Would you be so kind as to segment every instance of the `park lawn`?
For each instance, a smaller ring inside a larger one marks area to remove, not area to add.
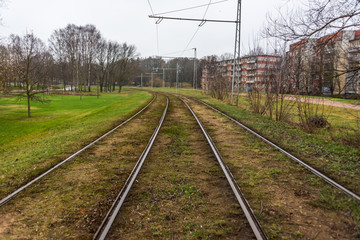
[[[151,100],[152,97],[150,93],[139,91],[132,89],[124,89],[121,94],[115,93],[110,93],[102,94],[98,100],[96,96],[83,96],[81,101],[79,96],[65,95],[52,95],[47,97],[50,102],[45,104],[32,102],[32,118],[27,118],[27,111],[26,100],[18,101],[14,98],[5,97],[0,99],[0,187],[0,197],[33,178],[81,148],[129,117]]]
[[[210,97],[201,91],[195,91],[191,89],[178,89],[178,93],[200,99],[220,109],[241,122],[293,154],[314,167],[358,194],[360,194],[360,163],[360,146],[358,136],[354,129],[358,128],[357,119],[360,119],[360,111],[352,110],[336,107],[325,107],[325,113],[331,125],[330,129],[319,129],[312,133],[307,133],[297,126],[297,117],[294,109],[292,118],[292,122],[280,122],[270,119],[269,117],[254,113],[249,110],[249,103],[246,97],[240,97],[239,102],[239,107],[231,106],[227,101],[220,101]],[[177,93],[175,89],[164,88],[159,90],[173,93]],[[358,216],[360,220],[360,212]]]

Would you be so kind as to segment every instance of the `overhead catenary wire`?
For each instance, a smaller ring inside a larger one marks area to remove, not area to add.
[[[150,0],[147,0],[148,3],[150,8],[153,15],[155,15],[151,4]]]
[[[188,48],[190,49],[180,50],[182,51],[171,52],[163,54],[160,55],[163,56],[178,54],[186,51],[193,51],[193,48]]]
[[[159,31],[158,24],[156,24],[156,37],[157,41],[156,39],[157,43],[157,55],[159,55]],[[155,15],[154,12],[153,8],[151,4],[150,0],[147,0],[148,4],[153,15]]]
[[[188,48],[194,39],[198,32],[201,26],[204,26],[202,25],[204,24],[200,23],[197,28],[195,32],[186,46],[181,54],[181,56],[183,55],[186,50],[187,48],[188,50]],[[202,19],[205,19],[205,17],[208,11],[211,4],[212,0],[210,0],[208,4]]]
[[[209,6],[209,4],[202,4],[204,5],[200,5],[192,7],[185,8],[171,11],[165,12],[154,14],[152,14],[156,16],[159,15],[164,15],[168,14],[173,13],[184,11],[190,10],[203,7]],[[213,5],[229,1],[230,0],[221,0],[223,1],[219,1],[211,3],[210,5]]]

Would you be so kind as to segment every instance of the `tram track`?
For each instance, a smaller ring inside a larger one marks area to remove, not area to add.
[[[158,125],[152,135],[147,145],[138,160],[135,166],[126,181],[123,187],[117,196],[109,210],[98,229],[93,238],[93,239],[97,239],[101,240],[105,239],[109,232],[122,206],[141,169],[157,136],[163,123],[168,109],[169,103],[169,98],[167,98],[167,103],[162,116],[160,120]]]
[[[216,110],[210,105],[203,104],[190,98],[177,100],[179,103],[170,106],[169,98],[166,96],[166,107],[157,108],[157,120],[160,116],[159,122],[154,121],[151,128],[155,132],[148,131],[147,136],[151,136],[147,144],[144,142],[138,154],[144,149],[137,161],[134,158],[134,167],[129,168],[123,181],[116,180],[117,188],[105,189],[97,188],[97,190],[112,192],[107,198],[107,204],[103,207],[97,219],[93,219],[89,224],[93,226],[85,235],[67,235],[62,237],[90,239],[91,235],[95,239],[116,239],[121,238],[136,239],[140,236],[144,238],[152,238],[157,235],[172,239],[186,235],[191,238],[197,236],[221,238],[252,239],[268,239],[267,234],[274,238],[271,227],[264,217],[264,213],[272,221],[280,211],[275,208],[268,209],[270,201],[264,199],[264,212],[262,203],[259,211],[258,201],[254,201],[254,194],[249,194],[249,188],[241,189],[243,176],[239,177],[239,163],[234,163],[223,144],[218,144],[214,131],[211,127],[211,121],[215,123],[216,119],[199,110],[200,106],[208,112]],[[227,200],[227,204],[231,205],[231,201],[240,206],[239,211],[243,210],[243,215],[233,214],[231,209],[221,207],[222,197],[232,195],[233,200]],[[174,141],[180,138],[187,141],[191,138],[194,143],[188,143],[192,150],[186,148],[177,142],[172,143],[168,141],[164,135],[173,133],[180,134],[175,136]],[[227,117],[218,110],[215,114],[222,118],[226,117],[227,125],[231,124],[239,126],[233,119]],[[198,156],[208,154],[212,155],[213,162],[219,170],[219,174],[214,166],[203,169],[204,166],[212,162],[209,156]],[[214,236],[210,229],[225,227],[227,232],[221,232]],[[211,208],[216,213],[221,212],[220,208],[224,208],[222,214],[229,214],[225,218],[210,213]],[[291,193],[286,189],[281,191],[287,196],[293,194],[293,183],[289,183]],[[189,133],[182,136],[182,131],[177,127],[187,128],[189,123],[190,129],[185,130]],[[170,107],[173,115],[164,122],[168,109]],[[294,213],[309,214],[310,210],[300,209],[300,211],[295,210]],[[287,221],[286,216],[286,211],[280,214],[282,221]],[[147,195],[151,202],[149,206],[143,202]],[[319,239],[327,239],[329,235],[326,231]],[[301,205],[306,201],[296,199],[295,203]],[[298,218],[296,222],[291,219],[292,229],[298,222]],[[201,150],[209,153],[195,152],[201,146]],[[183,104],[182,110],[173,110]],[[206,122],[204,116],[214,119]],[[194,161],[187,160],[190,156],[195,157]],[[130,225],[134,225],[132,232],[128,230]],[[243,219],[244,224],[239,225],[239,219]],[[161,129],[163,122],[166,126],[166,130]],[[216,183],[216,187],[209,185],[209,182]],[[168,183],[175,183],[175,187],[170,187]],[[317,235],[311,232],[305,237]],[[149,234],[149,231],[153,231],[152,235],[142,235],[143,233]],[[226,219],[217,223],[217,218]],[[131,138],[126,137],[123,140],[128,142]],[[159,184],[167,178],[169,182]],[[154,225],[153,219],[156,219],[158,225]],[[323,224],[327,221],[321,220],[318,224]],[[46,235],[48,239],[55,237],[51,235]],[[133,200],[139,200],[143,201],[139,204]],[[287,232],[287,237],[295,237]],[[155,98],[145,107],[142,111],[153,102]],[[309,194],[306,190],[312,191],[304,188],[305,194]],[[268,192],[259,192],[259,196]],[[169,160],[169,153],[174,156]],[[339,216],[339,223],[344,219]],[[335,229],[342,225],[335,224]],[[210,200],[206,200],[208,196],[212,196]],[[337,235],[346,239],[345,235]],[[173,209],[165,208],[172,205]],[[189,204],[191,210],[188,216]],[[149,115],[146,119],[153,119]],[[167,144],[174,144],[173,148]],[[220,152],[225,153],[222,158]],[[214,209],[214,202],[218,203]],[[22,207],[15,207],[15,209],[22,209]],[[157,145],[151,150],[153,144]],[[215,190],[220,187],[222,191]],[[320,218],[326,216],[322,213]],[[189,170],[191,165],[194,170]],[[170,176],[166,176],[168,170]],[[316,217],[310,220],[315,221]],[[253,163],[249,163],[245,168]],[[218,199],[213,199],[214,195]],[[208,203],[210,207],[205,207]],[[150,207],[155,209],[145,209]],[[209,221],[215,223],[205,223]],[[164,226],[168,226],[167,231]],[[189,229],[187,233],[184,229]],[[193,182],[189,181],[191,177]],[[192,138],[189,134],[194,135]]]
[[[206,106],[216,112],[227,118],[239,126],[255,136],[271,146],[275,148],[285,155],[317,176],[329,184],[336,188],[340,190],[349,196],[357,200],[358,201],[360,201],[360,196],[332,179],[311,166],[290,153],[271,141],[248,127],[235,119],[224,112],[205,102],[195,98],[190,98]]]
[[[350,232],[356,235],[359,224],[355,215],[349,217],[349,212],[356,211],[358,204],[357,199],[339,189],[327,184],[324,180],[315,175],[298,164],[293,164],[293,160],[264,141],[260,141],[259,137],[249,132],[231,119],[223,115],[220,111],[216,111],[208,106],[189,97],[184,97],[203,123],[220,150],[239,184],[244,191],[266,231],[273,238],[274,234],[282,234],[277,236],[295,236],[291,231],[310,238],[327,239],[331,238],[352,239]],[[341,207],[333,207],[341,205],[345,204]],[[279,226],[272,229],[275,225]]]
[[[262,227],[250,205],[246,199],[229,168],[224,161],[221,155],[210,136],[207,132],[199,119],[195,113],[187,103],[181,98],[182,101],[187,107],[194,117],[202,131],[214,154],[222,170],[242,209],[257,240],[261,240],[268,239],[265,232]]]
[[[52,172],[56,169],[72,159],[81,153],[112,133],[133,119],[141,113],[146,109],[153,103],[156,98],[156,96],[154,96],[152,100],[144,107],[139,111],[126,120],[97,139],[84,147],[73,154],[64,160],[52,167],[51,168],[35,178],[22,186],[11,193],[0,200],[0,207],[5,204],[17,195],[36,182],[40,180]]]
[[[129,193],[129,198],[124,203],[124,196],[131,185],[125,184],[95,235],[92,239],[136,239],[140,237],[146,239],[151,238],[148,231],[153,231],[152,218],[157,226],[161,225],[162,231],[152,234],[173,239],[186,236],[191,238],[197,236],[217,238],[221,236],[239,239],[267,239],[251,209],[247,203],[234,179],[228,184],[223,175],[231,178],[231,173],[223,162],[215,162],[220,153],[212,151],[206,141],[207,135],[203,135],[196,118],[186,106],[186,104],[173,96],[174,102],[171,108],[171,113],[165,127],[159,136],[160,140],[156,140],[155,149],[151,150],[150,156],[141,172],[138,180],[132,174],[126,182],[136,183]],[[150,209],[142,208],[154,204],[154,200],[159,209],[154,212]],[[139,225],[141,229],[134,231],[128,229],[133,223],[135,228]],[[223,233],[221,229],[228,226],[232,226]],[[143,154],[138,161],[143,161],[146,156]],[[132,172],[138,172],[139,168],[135,167]],[[190,226],[188,232],[184,230],[187,225]],[[251,227],[256,227],[257,231],[252,232]],[[169,142],[168,134],[174,139]],[[196,152],[201,145],[202,152]],[[228,169],[221,173],[221,167]],[[186,160],[191,156],[195,158],[192,160]],[[245,208],[243,213],[239,204]],[[196,139],[196,146],[191,142]],[[212,231],[219,231],[216,236]],[[234,192],[230,191],[233,186]],[[191,136],[187,134],[191,131]],[[240,201],[236,202],[237,197]]]
[[[256,239],[268,239],[265,231],[258,220],[248,201],[247,201],[238,184],[232,173],[221,156],[221,155],[214,142],[210,136],[205,129],[200,120],[195,113],[191,108],[188,103],[182,99],[181,100],[191,113],[194,118],[199,126],[211,149],[217,160],[220,167],[221,167],[222,171],[226,178],[228,183],[236,198],[241,208]],[[93,239],[105,239],[105,237],[99,238],[97,234]],[[111,239],[116,238],[114,234]],[[122,218],[122,222],[126,219]],[[119,234],[120,229],[117,233]]]
[[[69,162],[26,189],[17,198],[0,207],[0,238],[10,239],[28,237],[35,239],[91,239],[100,223],[131,171],[146,145],[161,116],[166,103],[165,97],[157,95],[155,101],[146,110],[121,128],[84,151]]]

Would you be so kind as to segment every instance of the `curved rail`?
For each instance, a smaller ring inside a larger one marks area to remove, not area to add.
[[[94,236],[93,239],[101,240],[105,239],[110,230],[112,225],[130,190],[150,150],[159,132],[166,115],[169,104],[169,98],[167,98],[167,103],[162,116],[159,122],[159,124],[155,130],[148,143],[129,176],[125,183],[123,187],[116,198],[101,224]]]
[[[45,176],[70,160],[85,150],[93,145],[113,132],[125,124],[130,121],[142,112],[149,106],[153,103],[156,98],[156,94],[151,101],[144,107],[139,111],[131,117],[103,135],[80,150],[70,156],[61,162],[56,165],[37,177],[21,187],[16,190],[7,196],[0,200],[0,207],[10,200],[25,189]]]
[[[188,108],[196,120],[200,127],[210,146],[217,159],[236,197],[249,223],[255,236],[259,240],[268,239],[265,233],[255,215],[249,204],[241,191],[239,186],[233,176],[231,172],[225,163],[210,136],[206,131],[202,125],[202,124],[194,112],[188,104],[184,100],[180,98]]]
[[[346,188],[338,183],[317,170],[299,159],[293,155],[272,142],[246,126],[225,113],[210,105],[200,100],[193,98],[191,98],[203,104],[222,115],[229,119],[246,130],[267,143],[277,149],[284,154],[304,167],[309,170],[314,174],[321,178],[328,183],[333,186],[344,192],[346,194],[354,198],[359,201],[360,201],[360,196]]]

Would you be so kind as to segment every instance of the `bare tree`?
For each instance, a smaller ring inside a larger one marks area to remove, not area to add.
[[[135,62],[133,61],[134,59],[137,55],[136,51],[136,47],[133,45],[129,45],[126,43],[122,43],[120,49],[120,59],[117,65],[117,74],[116,81],[117,79],[119,89],[118,90],[120,94],[123,85],[127,83],[128,83],[131,78],[131,75],[133,75],[133,71]]]
[[[267,27],[269,36],[277,37],[287,41],[301,40],[305,38],[309,38],[320,37],[331,33],[338,32],[349,29],[358,28],[360,25],[360,0],[306,0],[304,9],[291,10],[287,12],[279,11],[279,17],[275,19],[275,18],[268,17],[269,26]]]
[[[317,67],[319,68],[310,70],[321,74],[317,77],[322,81],[319,83],[320,89],[314,89],[314,93],[321,94],[323,90],[321,87],[329,87],[332,93],[343,94],[349,85],[356,85],[356,78],[359,74],[360,68],[360,64],[351,64],[347,63],[349,50],[351,48],[350,39],[351,30],[360,28],[360,0],[305,0],[304,7],[297,10],[291,10],[287,12],[279,10],[279,17],[275,18],[268,17],[268,25],[266,29],[267,36],[278,38],[288,42],[294,42],[295,41],[302,42],[306,45],[311,44],[313,49],[312,55],[319,57],[301,65],[304,67]],[[304,79],[310,81],[310,85],[314,79],[308,78]],[[304,82],[307,88],[308,82]],[[305,53],[302,57],[306,57]]]
[[[20,67],[18,70],[18,74],[25,87],[25,93],[21,92],[18,96],[19,98],[26,97],[27,99],[28,113],[28,117],[31,117],[31,109],[30,105],[31,101],[44,101],[36,94],[42,93],[40,90],[44,88],[46,81],[44,81],[44,69],[46,65],[46,61],[49,56],[46,49],[45,44],[31,33],[22,37],[15,35],[10,35],[10,44],[9,48],[12,55],[15,61]]]
[[[92,66],[94,63],[97,48],[101,39],[101,35],[99,31],[97,30],[95,26],[91,25],[86,25],[84,28],[85,32],[86,52],[85,61],[86,59],[87,71],[87,78],[86,80],[89,93],[91,90],[90,86],[91,86]]]
[[[204,68],[206,76],[203,76],[203,89],[205,89],[209,95],[220,100],[224,100],[228,98],[231,87],[231,82],[224,77],[224,71],[227,69],[222,68],[219,64],[218,58],[215,56],[208,56],[205,60],[205,64]]]
[[[6,91],[9,85],[9,80],[10,70],[10,54],[7,47],[2,45],[0,45],[0,91]]]

